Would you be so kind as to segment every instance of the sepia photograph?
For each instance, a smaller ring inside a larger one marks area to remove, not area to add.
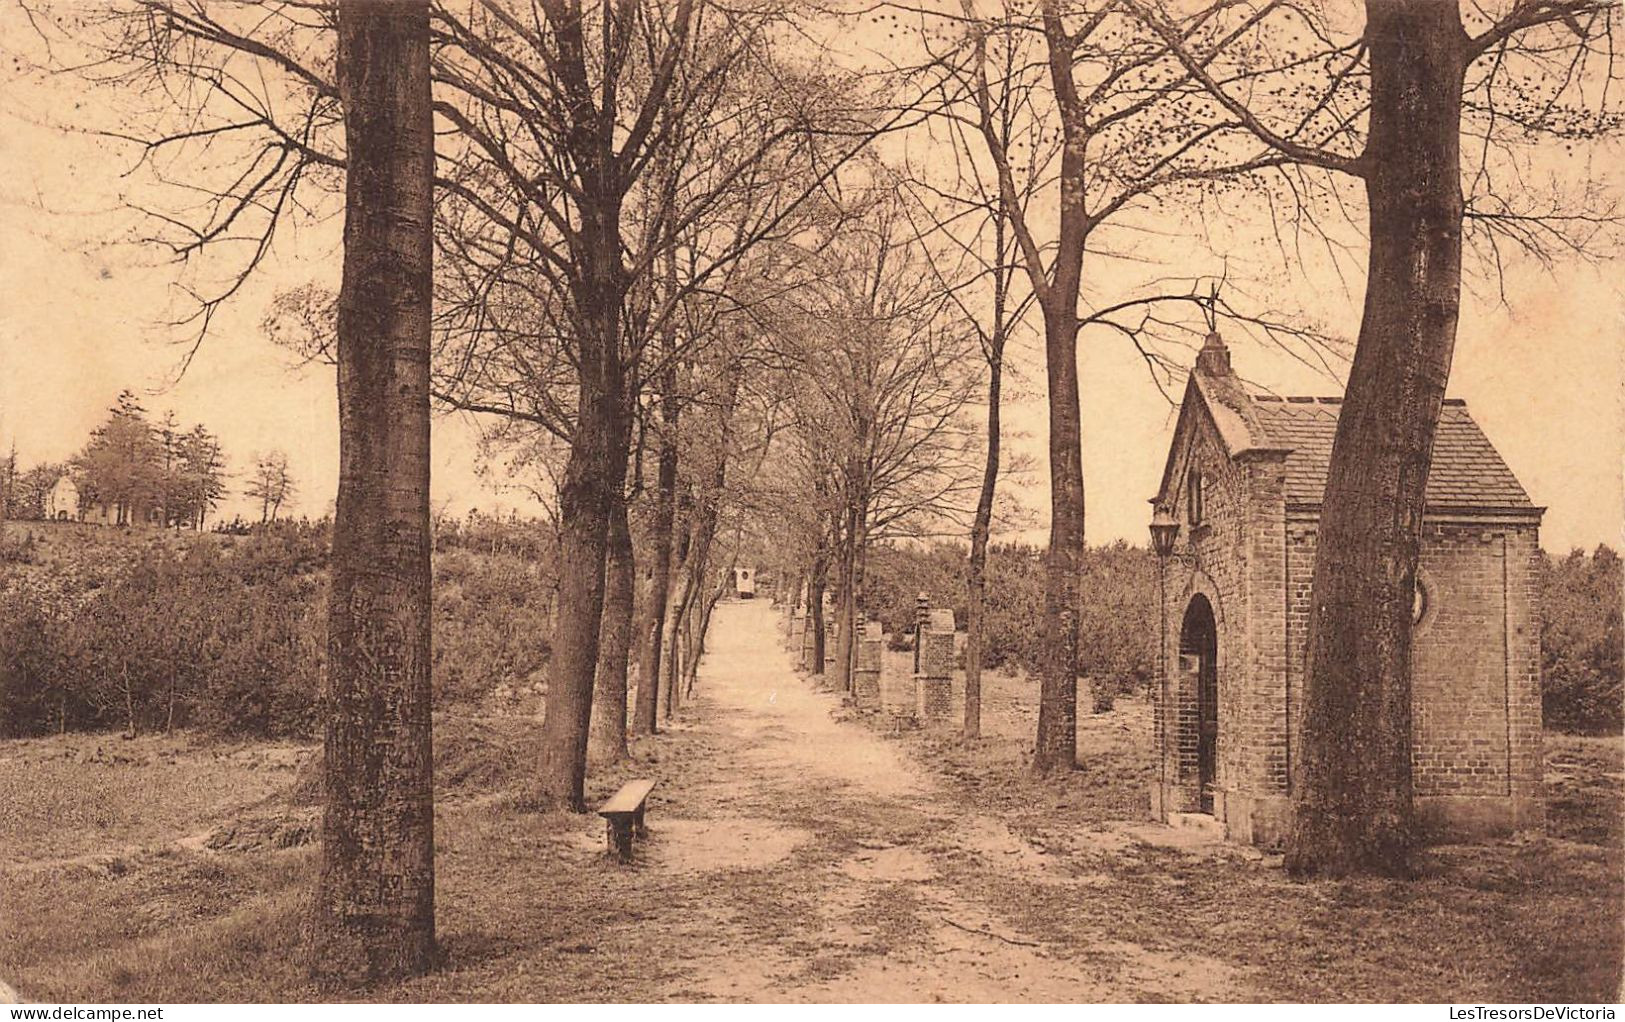
[[[1426,1018],[1611,1019],[1625,993],[1625,574],[1625,0],[0,0],[0,1008],[7,1020],[203,1020],[194,1006],[485,1005],[879,1004],[1108,1005],[1107,1018],[1191,1013],[1191,1005],[1401,1005]]]

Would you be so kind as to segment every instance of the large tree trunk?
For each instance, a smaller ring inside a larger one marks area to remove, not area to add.
[[[670,697],[667,704],[667,717],[674,717],[677,709],[685,699],[683,687],[691,661],[692,648],[691,643],[694,611],[700,595],[699,585],[692,573],[699,565],[691,561],[689,573],[685,580],[679,607],[673,611],[672,636],[672,649],[668,658]]]
[[[685,642],[681,676],[686,681],[695,667],[694,632],[699,612],[706,595],[705,581],[710,569],[710,553],[713,546],[717,514],[708,502],[697,517],[696,526],[700,531],[693,543],[684,591],[682,622]],[[686,693],[686,683],[681,688]]]
[[[667,599],[659,642],[664,648],[660,669],[658,702],[660,715],[668,720],[675,715],[673,690],[677,680],[677,644],[679,616],[682,611],[687,572],[691,555],[695,512],[691,483],[679,486],[674,512],[673,537]]]
[[[981,676],[984,642],[986,560],[997,481],[1000,467],[1002,363],[1002,330],[996,325],[993,353],[989,359],[988,409],[986,431],[986,455],[983,477],[972,527],[967,572],[967,630],[965,650],[965,692],[963,735],[967,738],[979,738],[981,731]]]
[[[1293,788],[1294,822],[1286,862],[1300,873],[1405,872],[1413,840],[1411,750],[1411,616],[1425,495],[1435,432],[1452,359],[1459,304],[1463,202],[1460,183],[1459,121],[1468,42],[1455,5],[1426,0],[1368,0],[1366,40],[1371,49],[1371,104],[1366,183],[1370,226],[1369,278],[1358,344],[1336,433],[1318,533],[1303,712]]]
[[[701,602],[698,608],[693,657],[687,671],[687,678],[685,684],[685,692],[689,699],[693,697],[696,685],[699,662],[705,652],[710,623],[715,607],[732,583],[733,573],[738,564],[736,556],[728,568],[719,574],[717,584]]]
[[[1049,453],[1051,469],[1051,530],[1045,565],[1042,673],[1034,770],[1073,769],[1076,761],[1076,667],[1078,647],[1078,578],[1084,535],[1084,501],[1076,349],[1077,319],[1074,307],[1075,284],[1062,301],[1066,307],[1045,311],[1049,396]]]
[[[429,369],[432,279],[433,143],[429,77],[429,4],[421,1],[340,0],[337,70],[348,152],[343,269],[337,328],[341,464],[332,539],[325,708],[321,867],[313,914],[313,966],[329,982],[349,983],[387,980],[424,973],[432,964],[435,948],[430,664]]]
[[[1051,484],[1051,533],[1047,552],[1039,715],[1034,760],[1035,771],[1070,770],[1076,766],[1076,670],[1078,639],[1078,574],[1083,552],[1085,512],[1077,358],[1078,300],[1084,251],[1089,227],[1085,204],[1085,155],[1087,129],[1073,74],[1074,41],[1065,29],[1057,0],[1044,0],[1041,6],[1049,70],[1060,114],[1062,136],[1057,240],[1052,272],[1042,288],[1048,397],[1049,453]]]
[[[850,548],[845,595],[842,604],[837,658],[839,685],[843,691],[851,691],[863,618],[863,603],[862,599],[867,552],[867,495],[848,521],[854,535]]]
[[[667,719],[674,719],[680,700],[680,685],[682,666],[682,647],[683,627],[694,590],[693,572],[695,565],[692,543],[689,556],[685,558],[682,583],[675,591],[666,615],[665,632],[666,653],[662,668],[664,675],[662,685],[664,696],[663,716]]]
[[[616,151],[613,90],[604,92],[605,109],[594,105],[598,92],[587,85],[589,48],[579,5],[545,4],[540,6],[558,41],[555,71],[567,82],[563,102],[569,125],[567,144],[578,196],[571,252],[580,272],[571,282],[570,328],[576,349],[577,414],[560,492],[559,603],[542,733],[543,745],[536,800],[539,806],[584,811],[586,755],[604,599],[606,545],[611,506],[624,487],[630,444],[630,406],[622,343],[623,312],[629,291],[621,231],[626,181]]]
[[[635,572],[635,556],[628,522],[625,496],[621,495],[612,500],[607,541],[605,602],[601,627],[599,658],[594,687],[592,724],[589,735],[589,750],[594,761],[600,763],[614,763],[627,757],[628,666],[633,627]]]
[[[657,701],[661,678],[664,630],[670,595],[670,584],[675,540],[674,513],[678,466],[678,451],[674,437],[678,419],[673,386],[668,382],[662,400],[665,430],[660,441],[655,510],[650,529],[650,543],[654,550],[646,612],[638,630],[640,645],[638,685],[633,727],[635,733],[654,734],[658,727]]]
[[[666,715],[671,717],[682,700],[682,687],[679,683],[693,667],[693,611],[704,596],[704,582],[718,522],[719,506],[727,480],[726,428],[709,485],[701,489],[695,501],[684,565],[685,578],[680,603],[672,614],[674,624],[672,628],[673,649],[682,648],[682,662],[669,665]],[[724,424],[733,411],[732,394],[722,405]],[[680,638],[684,640],[681,646],[676,642]]]
[[[559,593],[557,620],[542,732],[543,746],[536,803],[541,807],[583,811],[587,744],[604,603],[607,542],[613,505],[623,492],[630,444],[630,419],[620,349],[620,297],[623,293],[618,201],[605,198],[588,210],[582,230],[586,265],[578,299],[577,418],[560,493]]]
[[[559,595],[557,621],[542,730],[543,750],[536,802],[539,807],[583,811],[586,752],[604,601],[608,522],[613,501],[612,489],[624,485],[625,447],[616,448],[622,437],[621,399],[606,387],[589,385],[593,375],[584,366],[576,429],[560,493]]]
[[[851,668],[855,645],[853,641],[855,606],[855,572],[857,537],[854,514],[849,510],[841,544],[835,603],[836,623],[836,647],[833,658],[833,675],[829,680],[839,691],[849,691],[851,686]]]
[[[812,663],[809,669],[810,674],[819,675],[823,673],[825,642],[824,594],[826,589],[828,556],[823,547],[815,555],[813,566],[809,574],[807,627],[813,629],[813,638],[811,651]]]

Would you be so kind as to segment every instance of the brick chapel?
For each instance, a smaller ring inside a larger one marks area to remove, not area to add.
[[[1177,521],[1171,552],[1160,559],[1163,676],[1156,690],[1155,728],[1158,752],[1151,813],[1164,821],[1183,813],[1211,814],[1231,840],[1273,847],[1285,839],[1300,708],[1317,525],[1341,398],[1281,397],[1252,391],[1237,378],[1221,338],[1208,336],[1187,386],[1154,508],[1164,526]],[[1535,563],[1541,514],[1459,400],[1444,401],[1426,493],[1413,652],[1413,777],[1418,816],[1434,838],[1478,836],[1538,825],[1542,813],[1540,659]]]

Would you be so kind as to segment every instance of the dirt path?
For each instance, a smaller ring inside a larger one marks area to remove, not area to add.
[[[797,676],[784,653],[772,609],[762,602],[720,605],[689,726],[705,745],[710,766],[669,809],[654,813],[644,866],[671,879],[709,877],[705,896],[678,927],[666,998],[797,1001],[1078,1001],[1245,997],[1230,969],[1215,959],[1169,954],[1112,939],[1110,918],[1086,928],[1099,938],[1063,946],[1038,939],[1013,925],[1009,893],[1039,884],[1057,912],[1089,914],[1091,890],[1110,882],[1110,868],[1079,869],[1091,856],[1052,856],[989,816],[970,811],[876,729],[841,714],[839,699]],[[1122,832],[1104,832],[1084,839],[1095,863],[1107,866],[1134,843]]]

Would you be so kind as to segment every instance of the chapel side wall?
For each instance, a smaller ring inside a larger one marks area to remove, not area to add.
[[[1289,794],[1292,787],[1302,721],[1308,626],[1311,609],[1311,594],[1317,534],[1315,521],[1301,516],[1288,517],[1286,528],[1285,576],[1286,632],[1287,750],[1287,786]]]
[[[1505,533],[1467,526],[1424,522],[1420,579],[1428,594],[1427,607],[1414,632],[1412,672],[1413,783],[1416,796],[1509,796],[1507,543]]]
[[[1530,523],[1512,530],[1508,539],[1509,668],[1509,732],[1511,743],[1511,790],[1516,816],[1514,823],[1519,828],[1538,826],[1544,821],[1543,764],[1543,714],[1541,684],[1541,648],[1539,602],[1539,525]]]
[[[1431,596],[1413,640],[1413,780],[1420,818],[1437,835],[1468,836],[1536,825],[1541,817],[1541,724],[1536,561],[1539,529],[1534,524],[1434,520],[1425,521],[1419,575]],[[1307,633],[1316,532],[1312,519],[1288,522],[1286,560],[1287,642],[1287,691],[1290,710],[1289,750],[1296,747],[1300,730]]]

